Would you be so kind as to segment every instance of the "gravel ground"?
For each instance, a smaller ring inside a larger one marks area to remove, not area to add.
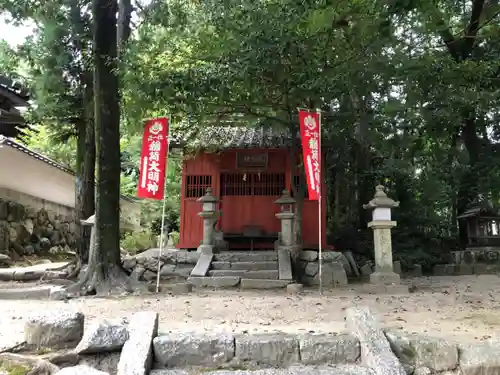
[[[492,275],[472,276],[417,278],[406,280],[407,284],[415,286],[415,292],[405,296],[359,294],[355,285],[349,288],[325,291],[324,296],[319,296],[317,290],[308,290],[301,296],[288,296],[282,291],[200,291],[184,296],[173,296],[169,295],[113,298],[90,298],[65,301],[19,301],[5,300],[0,302],[0,348],[22,339],[23,318],[41,312],[73,310],[83,311],[90,320],[98,318],[119,318],[140,310],[155,310],[160,312],[160,331],[195,330],[214,330],[260,332],[282,331],[287,332],[339,332],[345,329],[343,309],[355,305],[369,305],[379,313],[379,317],[385,327],[402,328],[409,332],[419,332],[464,342],[480,341],[500,336],[500,277]]]

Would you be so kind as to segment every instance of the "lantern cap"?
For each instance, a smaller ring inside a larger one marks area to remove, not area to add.
[[[207,203],[216,203],[220,201],[212,195],[213,189],[210,187],[206,189],[206,191],[205,195],[196,200],[198,201],[196,202]]]
[[[375,187],[375,194],[373,199],[367,204],[363,205],[364,209],[387,208],[399,207],[399,202],[389,198],[385,192],[385,188],[382,184]]]
[[[277,204],[283,205],[288,204],[295,204],[296,202],[296,200],[292,197],[291,196],[289,191],[285,189],[283,192],[281,197],[274,202]]]

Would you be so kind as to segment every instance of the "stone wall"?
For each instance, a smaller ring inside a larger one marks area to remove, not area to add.
[[[160,258],[160,276],[161,280],[176,281],[184,281],[189,277],[192,270],[195,266],[200,254],[194,251],[189,252],[185,250],[163,249]],[[135,256],[127,256],[122,261],[123,267],[131,272],[136,279],[143,281],[151,281],[156,280],[157,276],[159,249],[150,249]]]
[[[72,208],[67,207],[42,200],[25,194],[5,189],[0,189],[0,253],[9,255],[14,261],[17,256],[34,254],[46,251],[69,251],[76,245],[76,227]]]
[[[322,264],[323,284],[325,285],[344,286],[348,284],[347,276],[353,276],[353,271],[351,265],[343,253],[334,251],[326,251],[321,253],[323,260]],[[304,285],[319,285],[319,251],[305,250],[300,253],[299,263],[303,277],[301,281]]]

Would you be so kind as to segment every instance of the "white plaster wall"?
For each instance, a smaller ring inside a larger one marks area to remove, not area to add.
[[[0,145],[0,198],[6,198],[37,209],[44,208],[55,211],[66,211],[61,207],[57,208],[49,202],[70,208],[75,208],[75,177],[70,174],[6,145]],[[140,226],[140,204],[122,199],[120,200],[122,224],[125,229],[134,230]]]
[[[66,206],[74,207],[75,203],[75,182],[73,176],[61,170],[51,166],[9,146],[3,145],[0,149],[0,187],[6,188]]]

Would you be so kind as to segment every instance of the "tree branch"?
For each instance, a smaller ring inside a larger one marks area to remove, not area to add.
[[[464,42],[462,50],[462,59],[465,59],[470,56],[476,39],[477,33],[480,27],[480,21],[482,13],[484,8],[485,0],[474,0],[470,20],[464,38]]]

